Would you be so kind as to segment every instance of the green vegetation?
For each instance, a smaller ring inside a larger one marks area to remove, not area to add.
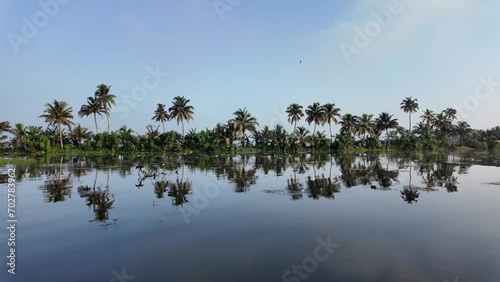
[[[348,113],[341,115],[341,110],[333,103],[321,104],[316,102],[306,107],[293,103],[286,110],[288,121],[293,127],[293,131],[289,134],[282,125],[264,126],[260,129],[258,120],[245,108],[235,111],[232,118],[224,123],[219,123],[213,128],[199,131],[192,129],[185,134],[184,123],[194,119],[195,111],[188,98],[178,96],[173,99],[168,110],[165,104],[158,103],[156,109],[152,110],[152,120],[161,124],[156,126],[146,125],[146,134],[139,135],[125,125],[114,131],[109,131],[110,109],[115,103],[116,96],[110,93],[110,87],[102,83],[78,110],[79,117],[92,117],[95,124],[95,133],[73,121],[73,109],[64,101],[55,100],[51,103],[47,103],[41,117],[48,123],[48,127],[26,126],[20,123],[12,125],[8,121],[0,122],[0,142],[4,151],[11,153],[57,153],[80,152],[112,153],[125,152],[160,152],[164,154],[174,152],[233,152],[243,150],[247,152],[265,151],[270,152],[283,152],[397,150],[461,150],[500,150],[500,126],[487,130],[474,130],[465,121],[457,121],[456,110],[449,107],[438,114],[429,109],[423,111],[419,122],[412,127],[411,116],[419,110],[418,100],[408,96],[400,104],[401,108],[409,117],[409,126],[407,130],[388,112],[380,113],[377,117],[364,113],[359,116]],[[165,123],[173,120],[182,125],[182,132],[165,131]],[[105,115],[108,123],[108,131],[99,133],[97,118]],[[312,135],[310,130],[296,124],[303,119],[312,127]],[[336,125],[339,125],[338,132],[334,134]],[[162,125],[162,132],[157,130]]]

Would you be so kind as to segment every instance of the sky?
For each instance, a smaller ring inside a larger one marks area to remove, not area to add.
[[[111,130],[126,125],[140,134],[144,133],[147,124],[156,124],[151,118],[158,102],[169,105],[175,96],[185,96],[195,108],[194,119],[186,126],[186,130],[212,128],[219,122],[226,122],[238,108],[247,108],[258,120],[261,127],[288,123],[284,110],[292,103],[298,103],[306,107],[314,102],[333,103],[345,113],[377,115],[386,111],[394,115],[404,127],[408,125],[408,117],[399,107],[405,97],[417,98],[421,110],[413,116],[413,125],[417,122],[423,109],[431,109],[437,112],[449,107],[459,108],[459,117],[475,128],[486,129],[500,124],[500,0],[321,0],[311,1],[227,0],[151,1],[43,0],[35,1],[0,0],[0,90],[1,100],[0,121],[46,126],[41,116],[45,104],[55,99],[67,101],[72,107],[76,122],[95,131],[92,118],[78,118],[78,109],[101,83],[112,85],[111,92],[117,96],[117,105],[111,110]],[[181,130],[172,120],[166,124],[167,129]],[[99,119],[100,130],[106,127],[105,119]]]

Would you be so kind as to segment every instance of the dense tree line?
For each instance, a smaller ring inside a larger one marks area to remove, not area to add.
[[[437,113],[429,109],[423,110],[418,123],[412,127],[412,115],[419,111],[418,101],[409,96],[400,103],[401,110],[408,114],[408,128],[404,128],[392,114],[384,112],[375,117],[365,113],[359,116],[348,113],[341,115],[341,109],[331,102],[323,105],[317,102],[306,107],[293,103],[286,110],[288,121],[293,127],[293,132],[287,132],[282,125],[260,127],[257,119],[245,108],[236,110],[231,119],[212,128],[199,131],[192,129],[185,134],[184,125],[194,118],[194,107],[189,104],[191,100],[179,96],[175,97],[168,109],[165,104],[159,103],[152,113],[152,120],[160,124],[156,126],[150,124],[146,126],[146,134],[139,135],[125,125],[114,131],[109,131],[110,110],[115,104],[115,95],[111,93],[110,86],[101,83],[76,113],[81,117],[92,117],[95,125],[95,133],[86,128],[74,123],[73,109],[67,102],[55,100],[51,103],[47,103],[41,116],[48,125],[45,129],[40,126],[26,126],[20,123],[12,125],[7,121],[0,123],[0,142],[14,150],[20,150],[32,152],[47,152],[63,150],[67,148],[89,151],[152,151],[175,152],[186,150],[215,151],[233,151],[238,149],[289,152],[371,149],[429,150],[444,149],[453,149],[459,146],[477,149],[499,149],[500,127],[496,127],[489,130],[473,130],[467,122],[457,120],[455,109],[449,108]],[[181,134],[175,131],[166,131],[165,124],[171,120],[182,126]],[[99,132],[97,120],[98,116],[107,120],[107,131]],[[313,129],[296,125],[303,119]],[[317,128],[327,126],[328,135]],[[334,127],[338,125],[338,132],[334,135]],[[161,125],[162,131],[158,130]],[[10,134],[10,138],[5,133]]]

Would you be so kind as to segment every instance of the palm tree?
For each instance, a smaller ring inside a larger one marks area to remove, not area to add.
[[[347,136],[351,137],[351,136],[356,134],[357,133],[357,129],[359,117],[355,116],[351,114],[346,114],[344,115],[343,115],[340,122],[339,123],[341,126],[340,133]]]
[[[109,133],[110,121],[109,123],[110,111],[111,107],[116,104],[115,100],[116,96],[115,95],[110,93],[111,84],[110,86],[108,86],[104,84],[99,84],[95,92],[95,96],[98,102],[101,106],[102,108],[102,112],[106,115],[107,119],[107,130]]]
[[[238,131],[242,139],[242,142],[244,148],[245,146],[245,131],[248,130],[252,132],[256,132],[256,126],[260,125],[259,124],[256,119],[257,118],[253,117],[245,108],[243,109],[239,109],[235,112],[233,114],[235,117],[229,121],[233,126],[234,129]]]
[[[448,108],[443,111],[443,112],[447,119],[451,121],[452,122],[457,118],[456,115],[457,114],[457,110],[452,108]]]
[[[401,108],[404,112],[409,114],[409,135],[411,132],[411,127],[412,129],[411,122],[411,114],[415,112],[419,109],[418,100],[416,99],[412,99],[412,97],[406,97],[401,103]]]
[[[5,122],[0,122],[0,135],[4,134],[2,133],[5,132],[9,132],[10,128],[11,130],[11,126],[9,122],[10,121],[3,121]]]
[[[13,149],[18,149],[24,147],[25,143],[26,140],[28,136],[28,132],[26,131],[26,127],[21,123],[16,123],[13,128],[11,128],[9,132],[13,135],[12,142],[11,141]]]
[[[442,136],[446,135],[452,128],[452,123],[448,118],[445,113],[446,112],[443,112],[436,115],[434,121],[433,127],[435,127],[437,135]]]
[[[90,138],[92,134],[87,128],[83,127],[79,124],[74,128],[73,128],[69,134],[68,135],[73,141],[73,143],[76,143],[76,146],[81,146],[82,142],[82,140],[85,140]]]
[[[368,134],[369,136],[373,134],[374,132],[374,123],[372,119],[373,115],[369,115],[364,113],[358,120],[357,130],[359,135],[361,136],[362,134],[363,145],[366,145],[366,135]]]
[[[288,122],[289,122],[294,125],[294,130],[293,132],[295,133],[297,125],[297,123],[304,115],[303,111],[302,110],[303,107],[300,105],[296,103],[292,103],[287,109],[286,112],[288,115]]]
[[[386,132],[387,145],[391,146],[390,145],[390,137],[388,131],[389,129],[393,129],[399,126],[397,119],[393,118],[393,115],[392,115],[387,112],[382,112],[376,120],[376,125],[381,132],[382,130]]]
[[[421,115],[420,117],[422,121],[427,127],[427,133],[429,133],[432,125],[434,122],[435,118],[435,114],[432,110],[428,109],[426,109],[423,113],[422,117]]]
[[[309,130],[302,126],[297,128],[297,133],[296,131],[298,141],[299,143],[302,147],[306,147],[307,141],[309,137]]]
[[[98,126],[96,116],[99,115],[102,117],[103,108],[98,99],[94,97],[88,97],[87,100],[87,104],[82,105],[78,114],[81,117],[86,117],[92,114],[93,115],[96,129],[96,133],[98,133]]]
[[[148,140],[153,140],[157,138],[160,135],[158,131],[158,125],[156,128],[152,127],[154,126],[150,124],[146,126],[146,130],[147,130],[146,136]]]
[[[463,145],[463,143],[466,137],[468,137],[472,135],[473,131],[469,124],[467,122],[463,121],[459,121],[455,127],[455,131],[460,137],[460,141]]]
[[[45,118],[45,122],[49,123],[49,126],[57,124],[60,142],[61,149],[63,149],[62,126],[66,126],[70,127],[74,122],[70,120],[73,119],[72,109],[67,102],[54,100],[53,104],[47,103],[45,105],[46,109],[44,110],[44,114],[40,115],[39,117]]]
[[[315,134],[317,125],[319,125],[324,124],[325,120],[325,115],[324,108],[317,102],[316,102],[312,105],[308,106],[308,107],[305,111],[307,116],[306,121],[309,125],[314,122],[313,139]]]
[[[170,117],[165,109],[165,105],[160,103],[156,105],[158,106],[157,107],[152,118],[152,120],[154,120],[157,122],[161,122],[162,124],[163,129],[163,133],[165,133],[165,128],[164,123],[170,119]]]
[[[331,140],[333,143],[333,139],[332,128],[331,123],[333,122],[338,125],[338,119],[336,118],[340,118],[340,113],[341,109],[340,108],[336,108],[334,103],[328,103],[324,105],[323,104],[324,118],[327,124],[328,122],[330,133]]]
[[[187,104],[191,101],[189,99],[185,99],[184,96],[180,97],[181,96],[176,96],[172,102],[173,105],[168,110],[170,114],[170,119],[177,119],[177,124],[181,123],[182,125],[182,130],[183,140],[185,135],[184,132],[184,120],[186,120],[189,124],[189,120],[192,120],[193,118],[194,111],[194,107]]]

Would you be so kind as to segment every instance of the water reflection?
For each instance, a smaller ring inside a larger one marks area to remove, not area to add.
[[[114,194],[110,194],[109,187],[109,169],[107,175],[106,185],[104,190],[101,189],[101,187],[96,187],[98,176],[98,171],[96,168],[94,181],[92,187],[88,186],[81,186],[77,188],[78,193],[80,197],[85,199],[85,202],[88,207],[92,209],[95,215],[94,220],[90,221],[97,221],[101,222],[109,220],[109,211],[112,207],[115,201],[115,197]]]
[[[302,200],[306,194],[309,199],[334,199],[336,193],[340,193],[343,188],[364,187],[382,191],[398,189],[401,197],[407,204],[418,203],[420,191],[431,192],[444,188],[448,193],[459,192],[459,174],[466,174],[472,163],[469,156],[427,155],[402,153],[389,155],[365,154],[361,155],[351,154],[330,155],[324,154],[270,155],[216,155],[156,156],[152,155],[91,157],[59,157],[55,159],[47,159],[35,164],[15,166],[17,181],[45,179],[41,188],[45,202],[50,203],[62,202],[70,198],[74,178],[79,181],[92,180],[79,186],[77,190],[79,196],[85,200],[85,205],[92,209],[95,221],[109,221],[109,211],[116,205],[114,194],[109,191],[115,178],[109,175],[118,175],[139,189],[143,187],[151,187],[155,199],[163,199],[169,196],[172,205],[182,207],[185,203],[189,203],[193,190],[193,183],[187,176],[202,172],[214,175],[220,181],[226,181],[233,185],[234,192],[239,193],[251,192],[251,187],[257,185],[261,176],[274,176],[280,181],[286,195],[293,200]],[[104,187],[96,186],[100,172],[105,172],[106,180]],[[400,178],[406,178],[405,185],[401,185]]]
[[[45,171],[46,179],[40,187],[43,193],[43,198],[46,203],[51,203],[62,202],[71,197],[72,179],[71,172],[63,172],[63,157],[61,157],[59,162],[56,167],[52,166],[47,167],[47,170]],[[18,177],[23,174],[29,173],[30,177],[34,176],[32,170],[27,169],[19,172]]]

